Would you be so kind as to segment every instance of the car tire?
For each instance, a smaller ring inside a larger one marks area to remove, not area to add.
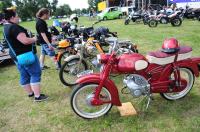
[[[121,14],[117,17],[120,19],[122,19],[122,15]]]
[[[103,20],[106,21],[107,19],[107,17],[103,17]]]

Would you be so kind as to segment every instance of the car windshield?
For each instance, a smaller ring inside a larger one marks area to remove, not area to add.
[[[101,12],[103,13],[107,13],[109,10],[109,8],[106,8],[106,9]]]

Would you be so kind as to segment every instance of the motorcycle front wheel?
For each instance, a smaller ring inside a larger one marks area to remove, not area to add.
[[[91,119],[100,117],[108,113],[112,107],[112,104],[110,103],[106,103],[102,105],[95,106],[91,104],[91,102],[93,99],[95,90],[98,85],[99,84],[91,83],[85,83],[87,84],[82,84],[76,87],[73,91],[71,97],[71,102],[70,100],[71,106],[72,108],[75,113],[79,116],[86,119]],[[110,101],[111,99],[111,93],[104,87],[103,87],[100,93],[100,97],[99,98],[103,101]]]
[[[71,51],[63,51],[65,52],[61,53],[58,59],[58,64],[60,68],[64,63],[65,62],[64,59],[73,54],[69,52]]]
[[[171,20],[171,25],[175,27],[181,26],[182,22],[183,21],[179,18],[173,18],[175,19]]]
[[[190,70],[186,68],[180,68],[180,75],[181,79],[185,79],[187,81],[187,85],[185,89],[180,92],[166,93],[161,93],[161,96],[166,99],[168,100],[172,100],[171,101],[180,99],[184,97],[189,93],[193,86],[194,80],[194,76],[191,70]],[[172,73],[170,78],[173,79],[174,79],[174,74]]]
[[[78,78],[77,74],[78,74],[88,69],[86,62],[83,59],[81,62],[79,58],[75,58],[77,59],[73,59],[64,63],[61,68],[59,74],[60,81],[66,86],[72,86],[76,85],[76,81]]]
[[[130,22],[129,18],[128,20],[127,18],[124,23],[126,25],[128,25]]]

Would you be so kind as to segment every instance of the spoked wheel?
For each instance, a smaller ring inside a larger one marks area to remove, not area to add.
[[[158,22],[157,21],[152,19],[153,20],[149,20],[149,24],[148,22],[149,27],[157,27]]]
[[[175,18],[171,21],[171,25],[176,27],[181,26],[182,22],[183,21],[179,18]]]
[[[194,76],[191,70],[190,70],[186,68],[180,68],[180,73],[181,79],[182,79],[186,80],[187,84],[186,88],[181,91],[182,92],[168,93],[161,93],[161,96],[168,100],[176,100],[180,99],[184,97],[189,93],[193,86],[194,80]],[[172,74],[171,77],[171,79],[174,79],[174,74]]]
[[[87,70],[87,65],[85,61],[80,61],[80,60],[76,58],[77,59],[73,59],[64,63],[61,68],[59,73],[59,77],[62,83],[67,86],[72,86],[76,85],[76,80],[78,79],[77,74],[78,74],[86,70]]]
[[[83,118],[90,119],[97,118],[104,115],[109,112],[112,107],[112,104],[110,103],[106,103],[102,105],[96,106],[92,105],[91,102],[93,100],[95,89],[98,85],[93,83],[88,83],[86,84],[82,84],[78,86],[78,87],[73,90],[70,103],[73,110],[77,115]],[[110,101],[111,99],[111,95],[109,91],[104,87],[103,87],[101,91],[100,96],[99,98],[103,101]]]

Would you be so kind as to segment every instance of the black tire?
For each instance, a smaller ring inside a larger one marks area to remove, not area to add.
[[[180,92],[174,93],[162,93],[160,94],[163,98],[167,100],[172,101],[184,98],[191,90],[193,86],[194,82],[194,78],[195,80],[193,72],[189,69],[185,68],[180,68],[180,72],[182,71],[186,73],[188,76],[189,80],[187,80],[187,84],[188,83],[185,89]],[[182,78],[186,80],[186,77],[185,79],[183,74],[181,77]],[[171,75],[172,79],[174,78],[173,75],[174,77],[173,73]]]
[[[200,21],[200,15],[198,18],[198,21]]]
[[[175,27],[181,26],[182,22],[183,21],[179,18],[175,18],[171,20],[171,25]]]
[[[104,18],[103,16],[103,21],[106,21],[107,19],[106,15]]]
[[[125,20],[124,24],[127,25],[131,22],[130,21],[129,19],[127,20]]]
[[[86,84],[77,85],[77,87],[73,89],[72,94],[70,100],[71,107],[76,114],[81,117],[85,119],[92,119],[100,117],[106,114],[111,110],[112,106],[111,102],[110,104],[105,104],[100,106],[96,106],[96,107],[91,105],[90,102],[94,94],[93,94],[95,89],[98,85],[99,84],[91,83],[84,83]],[[106,101],[110,101],[112,99],[111,97],[111,93],[104,87],[103,87],[100,94],[103,98],[102,99]],[[85,90],[89,90],[87,89],[91,87],[92,88],[91,91],[83,91]],[[84,93],[83,99],[81,96],[81,92]],[[100,109],[100,110],[96,112],[95,109]],[[102,107],[104,108],[101,108]]]
[[[149,27],[157,27],[158,23],[156,20],[153,19],[148,21],[150,22],[148,23]]]
[[[69,61],[64,63],[61,68],[59,74],[60,81],[66,86],[72,86],[76,85],[76,82],[75,82],[78,77],[77,76],[76,77],[77,73],[68,73],[70,72],[74,72],[72,71],[68,71],[72,69],[69,68],[69,70],[64,69],[67,68],[68,68],[70,63],[76,62],[75,65],[81,65],[80,64],[80,63],[78,64],[76,63],[79,62],[80,59],[78,58],[74,58],[76,59],[73,59]],[[80,72],[79,70],[79,73],[83,71],[88,69],[88,67],[85,61],[83,60],[82,59],[81,64],[82,64],[83,68]],[[65,79],[66,74],[70,76],[71,78],[72,76],[72,79],[66,78]],[[74,64],[70,65],[73,66],[74,66]]]

